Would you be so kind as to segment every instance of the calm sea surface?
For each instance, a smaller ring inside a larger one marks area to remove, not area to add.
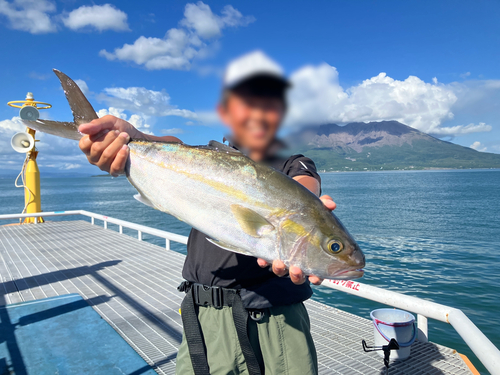
[[[323,192],[332,196],[338,205],[336,213],[357,240],[365,253],[367,261],[366,272],[362,282],[462,309],[496,346],[500,347],[500,217],[500,170],[470,170],[464,171],[424,171],[345,173],[323,174]],[[185,235],[189,234],[189,227],[172,217],[143,205],[134,200],[135,189],[123,178],[51,178],[42,180],[42,206],[44,211],[82,209]],[[370,311],[383,305],[319,286],[315,291],[314,299],[367,318]],[[429,320],[429,336],[432,341],[454,348],[467,355],[482,373],[484,368],[449,324]],[[14,188],[14,179],[0,179],[0,213],[19,213],[23,207],[23,190]],[[163,240],[145,236],[146,240],[163,245]],[[185,253],[185,246],[173,245],[175,250]]]

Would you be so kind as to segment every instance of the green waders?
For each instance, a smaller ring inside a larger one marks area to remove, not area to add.
[[[314,375],[318,373],[316,352],[310,332],[310,321],[306,310],[302,302],[291,305],[275,307],[262,310],[261,316],[257,315],[260,320],[253,318],[248,320],[247,330],[250,343],[263,375]],[[210,375],[219,375],[238,374],[245,375],[250,374],[240,343],[234,320],[233,307],[225,306],[220,307],[206,306],[197,306],[198,319],[202,334]],[[185,333],[177,356],[176,375],[195,375]]]

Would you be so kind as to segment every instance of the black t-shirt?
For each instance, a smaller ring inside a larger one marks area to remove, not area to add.
[[[275,306],[286,305],[304,301],[312,296],[312,291],[308,281],[301,285],[294,285],[289,277],[278,277],[271,271],[270,267],[262,268],[258,265],[255,257],[235,253],[222,249],[206,240],[207,235],[195,229],[191,229],[187,246],[187,255],[182,274],[185,280],[211,286],[217,286],[229,288],[241,289],[241,295],[246,308],[259,309]],[[288,158],[274,157],[266,159],[264,163],[291,177],[304,175],[314,177],[321,183],[320,177],[312,160],[302,155],[294,155]]]

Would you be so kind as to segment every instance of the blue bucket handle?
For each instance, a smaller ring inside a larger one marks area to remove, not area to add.
[[[377,330],[384,339],[388,342],[390,342],[391,338],[389,338],[379,329],[378,325],[379,323],[383,323],[384,325],[397,326],[405,326],[408,324],[394,323],[388,324],[384,322],[372,317],[374,325]],[[416,323],[413,319],[412,327],[413,325],[413,336],[412,338],[409,342],[405,343],[398,343],[400,347],[408,347],[412,345],[416,339],[417,337],[417,330]]]

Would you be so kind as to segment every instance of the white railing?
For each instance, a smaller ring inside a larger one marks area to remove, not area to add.
[[[397,308],[412,312],[417,314],[418,340],[426,342],[428,339],[427,318],[433,319],[448,323],[453,327],[491,374],[500,374],[500,352],[495,346],[475,325],[461,310],[419,298],[372,286],[353,281],[337,280],[324,280],[321,285],[330,288],[334,289]]]
[[[187,237],[169,232],[122,220],[82,210],[75,210],[73,211],[61,211],[37,213],[0,215],[0,220],[5,219],[14,219],[30,217],[35,217],[35,224],[38,223],[37,217],[69,216],[70,215],[83,215],[91,218],[91,224],[95,225],[95,219],[102,220],[104,228],[107,229],[109,223],[118,225],[119,229],[119,233],[123,234],[123,227],[128,228],[133,230],[137,230],[138,235],[138,239],[142,241],[143,232],[149,234],[165,239],[165,247],[170,250],[170,241],[177,242],[183,244],[187,244]]]
[[[322,286],[334,289],[404,310],[417,314],[418,340],[428,342],[428,335],[427,318],[433,319],[451,324],[452,326],[476,355],[490,373],[494,375],[500,375],[500,352],[461,310],[415,297],[353,281],[337,280],[324,280]],[[138,240],[142,240],[142,234],[146,233],[166,239],[166,248],[170,250],[170,241],[186,244],[188,237],[110,217],[82,210],[62,211],[24,214],[0,215],[0,219],[14,219],[30,217],[44,217],[74,215],[83,215],[91,218],[91,224],[95,224],[95,219],[102,220],[106,229],[108,223],[119,225],[119,233],[123,233],[123,226],[138,231]]]

